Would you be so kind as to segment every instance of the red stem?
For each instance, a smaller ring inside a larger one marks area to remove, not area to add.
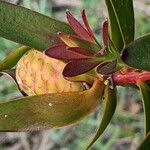
[[[113,81],[115,85],[119,85],[132,84],[137,84],[139,81],[143,81],[150,80],[150,72],[148,71],[139,72],[135,70],[131,69],[129,69],[125,71],[120,70],[122,71],[115,72],[112,76]]]

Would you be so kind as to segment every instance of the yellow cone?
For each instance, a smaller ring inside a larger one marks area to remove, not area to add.
[[[26,94],[31,95],[41,94],[52,93],[71,92],[77,91],[81,91],[85,89],[81,82],[71,82],[64,79],[62,75],[62,72],[66,64],[61,61],[48,57],[41,52],[38,51],[33,49],[26,53],[19,61],[17,65],[16,72],[16,78],[18,83],[20,87]]]

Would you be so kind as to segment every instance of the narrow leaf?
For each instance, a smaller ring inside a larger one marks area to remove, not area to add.
[[[5,59],[0,62],[0,71],[10,69],[16,65],[19,60],[25,53],[31,49],[31,48],[26,46],[22,46],[18,48],[9,53],[9,54]]]
[[[66,49],[69,48],[65,45],[56,45],[58,46],[51,47],[46,50],[45,53],[47,56],[58,59],[68,61],[78,60],[90,58],[89,56],[84,55],[77,52]]]
[[[85,10],[83,10],[82,13],[82,18],[84,25],[90,36],[94,39],[95,39],[95,37],[91,29],[87,20],[86,13],[85,15]]]
[[[74,82],[83,82],[87,84],[88,85],[92,85],[95,79],[95,77],[93,77],[90,73],[87,73],[79,75],[72,77],[65,77],[66,80]]]
[[[140,90],[141,96],[142,94],[142,98],[144,110],[145,126],[145,135],[147,135],[150,130],[150,90],[148,86],[148,85],[141,81],[140,80],[137,84]]]
[[[133,0],[110,0],[110,2],[112,6],[116,20],[118,24],[122,37],[124,44],[125,45],[127,45],[134,40],[134,17],[133,4]]]
[[[110,37],[111,39],[118,51],[121,51],[123,47],[123,41],[120,30],[118,25],[117,18],[116,18],[114,10],[111,3],[111,0],[105,0],[105,1],[107,8],[109,16],[108,20],[109,22],[109,31]]]
[[[101,62],[97,61],[94,61],[90,59],[85,59],[87,60],[83,60],[73,61],[71,62],[66,65],[63,71],[63,75],[66,77],[71,77],[79,75],[85,73],[89,71],[95,67]]]
[[[76,33],[79,37],[85,40],[93,42],[93,37],[91,37],[91,36],[87,31],[80,23],[80,22],[77,21],[73,16],[70,11],[67,11],[66,13],[67,19],[69,23],[72,28]]]
[[[149,64],[150,58],[150,34],[147,35],[142,37],[129,44],[123,51],[122,54],[122,60],[128,65],[137,69],[146,70],[150,70],[150,62]]]
[[[116,90],[114,89],[110,89],[108,84],[105,89],[104,97],[105,105],[104,113],[101,121],[100,125],[97,130],[95,136],[92,141],[88,146],[87,149],[89,149],[96,141],[102,134],[105,130],[110,122],[116,109],[117,101]]]
[[[72,47],[78,47],[87,49],[93,51],[99,51],[101,48],[102,47],[96,44],[82,39],[76,36],[63,33],[64,32],[60,32],[59,31],[58,36],[67,46]]]
[[[138,150],[149,150],[150,146],[150,133],[149,131],[146,137],[142,143],[139,147]]]
[[[1,36],[7,39],[32,47],[39,50],[43,50],[53,45],[61,42],[57,37],[57,32],[62,31],[62,32],[74,34],[74,32],[69,25],[65,23],[51,18],[38,13],[28,9],[8,3],[1,1],[0,2],[0,36]]]
[[[84,48],[76,47],[71,48],[73,47],[69,48],[68,49],[68,50],[79,53],[80,54],[87,56],[93,56],[95,54],[94,51],[89,50]]]
[[[108,20],[106,19],[103,24],[102,31],[103,44],[106,46],[108,45]]]
[[[107,75],[113,72],[114,71],[116,70],[114,70],[117,64],[117,61],[115,60],[111,62],[109,62],[103,63],[98,66],[97,68],[97,72],[103,75]]]
[[[65,126],[71,124],[75,123],[87,115],[91,112],[95,110],[95,108],[99,105],[99,101],[101,97],[103,92],[104,86],[103,82],[99,80],[96,80],[93,85],[89,90],[86,90],[81,92],[61,93],[57,94],[53,94],[37,95],[23,98],[8,102],[2,103],[0,103],[0,131],[27,131],[40,130],[52,128],[56,127],[56,128]]]

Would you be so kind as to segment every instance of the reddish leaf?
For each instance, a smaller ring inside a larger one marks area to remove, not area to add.
[[[90,56],[94,55],[94,52],[84,48],[76,47],[72,47],[74,48],[68,48],[68,50],[75,52],[76,52],[83,55]]]
[[[70,25],[74,31],[75,31],[77,35],[85,40],[87,40],[93,42],[93,39],[83,26],[74,18],[70,11],[67,11],[66,13],[67,19]]]
[[[102,31],[103,44],[106,46],[107,46],[108,40],[108,20],[106,19],[103,24]]]
[[[108,62],[101,64],[97,67],[97,72],[103,75],[107,75],[112,73],[112,71],[113,73],[116,66],[117,62],[115,59],[114,61],[110,62]]]
[[[91,37],[93,37],[93,39],[95,39],[94,35],[91,29],[87,20],[86,13],[85,15],[85,10],[83,10],[82,13],[82,17],[84,25],[88,32]]]
[[[86,59],[90,57],[85,55],[84,55],[77,52],[66,49],[69,47],[65,45],[58,45],[53,47],[48,48],[45,52],[46,55],[50,57],[62,60],[70,61],[71,59],[71,61],[76,60]]]
[[[86,59],[88,60],[84,60],[74,61],[67,64],[63,71],[63,75],[66,77],[71,77],[79,75],[85,73],[89,71],[95,67],[101,62],[97,61],[94,61],[90,59]]]
[[[67,46],[72,47],[78,47],[87,49],[92,51],[97,52],[101,49],[101,46],[94,43],[90,42],[86,40],[84,40],[77,36],[71,35],[66,34],[62,32],[60,32],[59,31],[58,36]]]

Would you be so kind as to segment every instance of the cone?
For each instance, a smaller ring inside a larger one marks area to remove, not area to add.
[[[40,94],[53,93],[70,92],[81,91],[85,89],[85,88],[81,82],[72,82],[68,81],[63,78],[62,72],[66,64],[63,62],[49,57],[44,54],[43,53],[36,50],[32,49],[23,56],[19,61],[17,65],[16,72],[16,78],[21,90],[22,90],[28,95],[35,95]]]

